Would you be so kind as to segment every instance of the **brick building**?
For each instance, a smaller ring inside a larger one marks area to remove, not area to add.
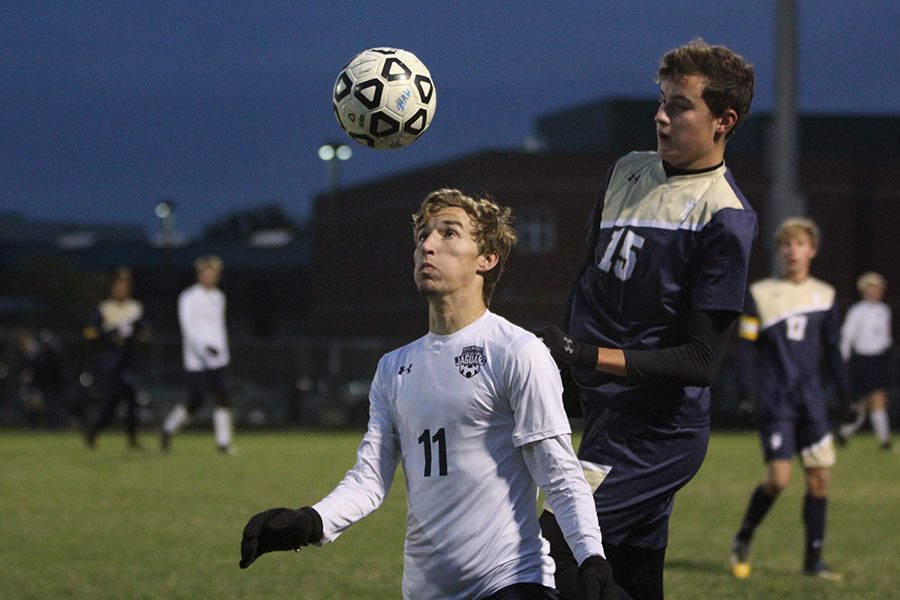
[[[583,257],[586,219],[607,168],[626,150],[655,147],[651,119],[655,102],[615,100],[579,107],[538,119],[536,130],[539,152],[487,151],[318,196],[312,224],[312,330],[323,335],[376,336],[400,341],[413,339],[425,331],[427,308],[412,283],[412,239],[409,216],[429,191],[447,186],[470,192],[485,191],[514,209],[521,240],[496,291],[492,309],[525,326],[558,322],[575,272]],[[900,230],[900,118],[893,116],[842,116],[813,115],[800,117],[800,187],[807,200],[810,215],[823,230],[823,242],[813,273],[837,286],[843,307],[856,300],[854,280],[862,271],[875,269],[900,286],[900,261],[894,260],[894,237]],[[741,188],[759,214],[761,227],[770,198],[764,150],[771,117],[760,115],[749,118],[730,143],[725,157]],[[772,233],[761,231],[754,249],[751,278],[767,276]],[[898,307],[898,292],[891,288],[887,301]]]

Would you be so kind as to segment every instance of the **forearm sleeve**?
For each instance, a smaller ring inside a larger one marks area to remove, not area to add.
[[[388,417],[383,410],[373,407],[370,411],[370,417],[368,429],[358,449],[356,463],[333,491],[312,507],[320,514],[323,522],[323,534],[318,546],[334,540],[351,525],[367,516],[380,506],[390,489],[399,459],[399,449],[393,429]]]
[[[584,477],[581,466],[572,447],[570,434],[563,434],[525,445],[522,449],[526,464],[534,480],[544,493],[546,501],[554,513],[566,540],[579,564],[592,555],[605,556],[602,544],[602,538],[591,490]]]
[[[657,350],[624,350],[627,378],[633,381],[662,381],[685,385],[708,386],[714,378],[724,356],[738,313],[725,311],[695,311],[691,316],[687,342],[678,346]]]

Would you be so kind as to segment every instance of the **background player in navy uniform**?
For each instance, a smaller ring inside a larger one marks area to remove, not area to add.
[[[587,485],[571,445],[569,424],[561,401],[562,387],[555,363],[538,338],[486,309],[516,237],[510,223],[510,211],[487,199],[474,199],[456,190],[443,189],[429,195],[413,218],[415,238],[414,280],[429,304],[428,334],[382,357],[370,390],[370,421],[353,468],[332,493],[312,507],[270,509],[252,517],[243,532],[240,567],[247,567],[262,553],[330,542],[381,504],[390,487],[398,463],[406,473],[408,517],[404,552],[403,597],[417,600],[488,599],[521,600],[558,598],[553,586],[553,566],[537,520],[537,486],[544,491],[581,566],[578,572],[591,598],[613,599],[616,595]]]
[[[142,303],[132,298],[132,276],[130,270],[124,267],[117,270],[111,283],[109,297],[100,303],[92,315],[89,323],[84,330],[84,335],[87,339],[96,341],[101,345],[97,375],[102,395],[102,405],[99,415],[89,427],[86,436],[86,444],[92,448],[96,446],[96,439],[100,431],[109,425],[120,402],[126,401],[126,426],[129,443],[132,448],[140,448],[137,433],[137,418],[136,383],[131,369],[136,342],[146,340],[149,334]]]
[[[863,425],[867,412],[876,436],[882,449],[892,451],[888,409],[888,391],[891,381],[889,352],[893,344],[891,310],[883,301],[887,283],[881,275],[875,272],[866,272],[858,278],[857,287],[862,299],[849,308],[841,330],[841,353],[849,363],[852,390],[857,403],[857,419],[853,422],[841,424],[838,430],[838,442],[843,445]]]
[[[746,312],[741,321],[740,334],[744,348],[755,349],[755,359],[741,361],[746,370],[755,369],[758,376],[756,400],[762,446],[767,468],[766,478],[753,492],[741,526],[734,539],[730,560],[733,576],[744,579],[750,575],[749,553],[752,536],[778,496],[790,482],[793,457],[799,455],[804,471],[806,486],[803,513],[806,538],[803,572],[809,575],[831,580],[840,580],[840,575],[829,569],[822,560],[830,470],[835,461],[834,445],[821,379],[820,364],[824,358],[829,367],[843,405],[847,407],[850,396],[845,364],[839,349],[840,315],[834,287],[810,276],[810,266],[819,246],[820,234],[814,222],[805,218],[791,218],[782,223],[776,236],[784,276],[761,280],[750,286]],[[746,376],[740,387],[747,388]]]
[[[634,152],[620,159],[609,172],[591,215],[586,258],[574,284],[565,322],[567,333],[556,326],[537,331],[556,358],[575,367],[570,371],[580,390],[586,428],[578,454],[595,489],[594,500],[616,582],[633,598],[662,598],[664,557],[675,493],[693,477],[704,459],[709,439],[709,387],[723,356],[734,324],[743,307],[750,251],[758,226],[755,215],[723,162],[726,142],[750,109],[754,79],[752,65],[731,50],[696,40],[665,54],[659,66],[660,102],[655,118],[658,144],[657,152]],[[555,517],[546,511],[540,519],[557,564],[557,583],[565,598],[580,598],[572,556],[560,538]]]

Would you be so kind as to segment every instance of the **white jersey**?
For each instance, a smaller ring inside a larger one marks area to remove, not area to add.
[[[184,368],[188,371],[199,371],[224,367],[230,363],[230,356],[225,319],[226,301],[224,293],[218,288],[207,288],[197,283],[182,291],[178,298],[178,313],[182,339]],[[216,352],[209,352],[210,347]]]
[[[408,513],[404,555],[403,598],[417,599],[479,599],[513,583],[532,582],[552,587],[554,566],[537,520],[537,487],[529,471],[527,444],[561,436],[568,442],[570,427],[561,402],[561,383],[558,370],[545,346],[534,335],[487,311],[480,319],[452,335],[430,334],[381,358],[371,389],[369,427],[359,448],[356,465],[332,493],[314,506],[323,518],[323,544],[334,540],[342,531],[377,508],[387,493],[398,462],[402,462],[407,481]],[[578,480],[564,496],[583,498],[586,518],[570,530],[584,531],[589,540],[580,554],[603,553],[591,495],[569,444],[571,471]]]
[[[889,308],[884,302],[875,302],[863,300],[856,303],[849,309],[841,329],[841,352],[846,361],[853,354],[868,356],[874,356],[881,355],[893,345],[891,330],[891,313]]]

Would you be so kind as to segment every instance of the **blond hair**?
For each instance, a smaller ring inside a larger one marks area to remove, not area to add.
[[[480,254],[496,253],[499,259],[497,265],[489,271],[481,273],[484,281],[482,294],[485,305],[489,306],[496,285],[503,272],[510,253],[517,240],[517,235],[512,225],[511,208],[501,206],[488,196],[474,197],[469,196],[457,189],[443,188],[429,194],[423,201],[418,211],[412,215],[413,233],[415,237],[427,220],[445,207],[457,207],[463,209],[470,218],[473,225],[473,236]]]
[[[818,248],[821,237],[819,229],[815,222],[809,218],[801,217],[790,217],[782,222],[778,228],[775,235],[775,240],[778,245],[786,243],[791,239],[802,233],[808,235],[814,248]]]
[[[856,283],[858,291],[862,293],[865,287],[870,286],[878,287],[882,290],[886,289],[887,283],[884,277],[879,273],[872,271],[868,271],[859,276]]]

